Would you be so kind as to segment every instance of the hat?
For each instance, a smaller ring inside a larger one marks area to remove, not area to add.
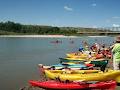
[[[117,36],[116,39],[116,41],[120,42],[120,36]]]

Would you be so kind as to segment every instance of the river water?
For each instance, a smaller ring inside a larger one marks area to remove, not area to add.
[[[0,90],[19,90],[19,88],[23,87],[27,85],[28,85],[28,81],[32,79],[34,80],[34,79],[36,80],[40,78],[40,76],[37,65],[41,63],[45,65],[49,65],[59,63],[59,57],[65,57],[65,54],[72,51],[73,52],[77,50],[78,50],[79,47],[82,46],[82,42],[83,40],[87,41],[90,45],[95,42],[104,44],[109,45],[113,43],[114,39],[114,37],[88,37],[82,36],[84,37],[72,38],[46,38],[36,37],[32,38],[28,37],[24,38],[26,37],[0,37],[0,81]],[[55,40],[63,41],[59,43],[52,43],[52,41],[57,41]]]

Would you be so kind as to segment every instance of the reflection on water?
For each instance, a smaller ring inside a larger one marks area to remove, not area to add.
[[[113,37],[87,37],[71,38],[11,38],[7,37],[2,38],[1,36],[0,41],[0,80],[3,82],[0,82],[0,90],[19,90],[19,88],[24,86],[28,84],[28,80],[33,79],[38,79],[40,78],[38,69],[37,64],[41,63],[47,65],[49,65],[59,63],[58,57],[65,57],[65,53],[78,50],[79,47],[82,46],[82,41],[85,40],[90,44],[90,45],[95,42],[102,43],[106,43],[104,44],[108,45],[112,44],[113,40],[114,40]],[[51,43],[49,42],[54,41],[56,40],[63,41],[60,43]]]

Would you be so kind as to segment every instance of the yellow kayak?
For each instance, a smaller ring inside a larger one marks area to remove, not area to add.
[[[82,54],[78,52],[74,52],[76,53],[70,53],[66,54],[67,57],[72,58],[78,58],[85,59],[89,56],[86,54],[82,53]]]
[[[67,58],[75,58],[75,59],[79,58],[80,60],[84,59],[82,60],[92,60],[96,59],[96,56],[97,52],[89,51],[78,52],[80,51],[76,52],[74,52],[68,53],[66,54]],[[90,55],[90,53],[91,53],[91,54]]]
[[[64,59],[71,60],[79,60],[77,61],[82,60],[82,61],[87,60],[79,57],[69,57],[71,58],[68,57]]]
[[[61,81],[67,81],[65,80],[73,81],[77,80],[84,81],[102,81],[113,80],[117,80],[115,81],[120,82],[120,71],[119,70],[113,71],[115,70],[109,70],[108,72],[104,72],[103,74],[103,72],[93,73],[79,73],[81,72],[78,73],[77,71],[73,73],[72,73],[68,71],[65,72],[65,73],[62,71],[53,71],[45,70],[45,74],[48,78],[53,79],[59,78]]]
[[[90,73],[97,73],[101,71],[99,70],[45,70],[45,74],[48,78],[52,79],[56,79],[56,78],[60,76],[58,75],[60,75],[64,74],[62,75],[69,74],[73,74],[71,75],[75,74],[79,74],[78,75],[80,74],[84,74],[87,73],[85,74]]]
[[[77,52],[73,53],[69,53],[65,55],[68,57],[64,59],[73,60],[89,60],[90,61],[96,59],[95,55],[90,56],[90,55],[86,53],[82,53]]]

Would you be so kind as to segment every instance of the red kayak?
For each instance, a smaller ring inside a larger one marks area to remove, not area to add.
[[[89,87],[89,88],[96,89],[100,89],[105,90],[103,89],[108,90],[115,90],[117,85],[116,81],[110,80],[112,81],[100,82],[94,84],[90,84]]]
[[[95,83],[94,84],[90,83],[76,82],[72,82],[66,83],[50,80],[52,81],[41,81],[43,82],[39,81],[35,81],[31,80],[29,82],[32,86],[36,86],[41,88],[50,89],[55,89],[64,90],[69,89],[70,90],[75,89],[73,90],[77,89],[81,90],[85,89],[89,89],[93,90],[98,89],[107,90],[105,89],[110,90],[115,90],[116,86],[116,82],[114,81],[101,82]]]
[[[41,88],[52,89],[57,89],[61,90],[68,89],[83,89],[88,88],[88,85],[86,84],[80,84],[72,82],[70,83],[64,83],[56,81],[50,80],[52,81],[46,81],[42,82],[38,81],[31,81],[33,80],[29,81],[29,82],[32,86],[36,86]]]

